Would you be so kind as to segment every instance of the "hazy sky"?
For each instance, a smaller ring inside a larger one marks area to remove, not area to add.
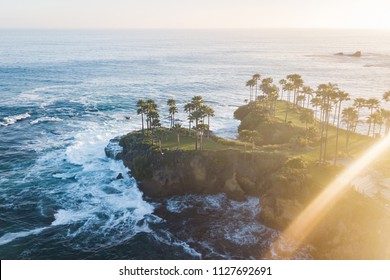
[[[128,28],[281,28],[287,27],[320,28],[375,28],[390,29],[390,0],[0,0],[0,28],[66,28],[75,29]]]

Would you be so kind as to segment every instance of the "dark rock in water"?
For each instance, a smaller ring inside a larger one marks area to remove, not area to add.
[[[117,138],[111,139],[109,143],[105,148],[105,153],[107,157],[114,159],[120,159],[121,157],[122,150],[123,150],[121,146],[119,145],[120,137],[115,137]]]
[[[335,53],[334,55],[341,56],[348,56],[357,57],[361,57],[362,55],[361,51],[356,51],[355,53],[351,54],[345,54],[342,52]]]
[[[361,51],[356,51],[355,53],[350,56],[357,57],[361,57],[362,55]]]
[[[130,120],[131,118],[131,116],[125,116],[125,119]]]
[[[124,178],[122,174],[123,173],[119,173],[117,177],[115,178],[118,180],[123,179]]]

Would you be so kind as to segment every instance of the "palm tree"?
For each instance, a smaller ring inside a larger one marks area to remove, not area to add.
[[[303,81],[300,75],[298,74],[289,74],[291,75],[287,75],[287,80],[293,84],[294,94],[294,104],[297,104],[296,98],[298,93],[300,89],[303,85]]]
[[[335,166],[337,162],[338,148],[338,144],[339,130],[340,122],[341,110],[341,106],[342,102],[349,100],[350,100],[349,95],[348,93],[342,91],[338,91],[337,93],[338,109],[337,121],[336,136],[335,156],[334,159],[334,164]]]
[[[205,116],[204,111],[199,109],[192,112],[191,115],[192,120],[195,120],[195,129],[196,135],[195,150],[198,150],[198,142],[199,132],[202,127],[203,129],[203,126],[199,126],[201,123],[202,125],[202,120]]]
[[[207,115],[208,119],[207,125],[208,135],[208,139],[210,136],[210,117],[213,117],[214,115],[214,110],[210,107],[205,105],[203,110],[206,115]]]
[[[290,97],[291,93],[294,89],[294,85],[290,82],[287,82],[284,88],[284,89],[287,93],[287,99],[285,115],[285,123],[287,122],[287,118],[288,112],[290,108]]]
[[[381,109],[381,115],[383,116],[386,129],[385,127],[385,135],[387,135],[389,133],[390,129],[390,112],[389,110]]]
[[[285,86],[287,82],[285,79],[281,79],[279,82],[279,83],[281,87],[281,98],[283,101],[283,96],[285,88]]]
[[[137,110],[137,114],[140,115],[141,115],[142,125],[142,134],[144,134],[144,114],[146,113],[147,107],[146,101],[142,99],[140,99],[137,101],[137,105],[136,105],[138,109]]]
[[[191,115],[193,110],[195,110],[195,105],[191,102],[189,103],[188,103],[184,106],[184,110],[188,115],[189,126],[188,130],[189,128],[189,135],[191,135],[191,126],[192,120]]]
[[[377,124],[381,127],[383,123],[383,116],[381,115],[381,111],[377,110],[379,111],[377,111],[373,113],[369,116],[370,122],[373,123],[373,129],[372,136],[375,137],[376,126]],[[379,133],[380,135],[380,132]]]
[[[389,102],[390,100],[390,91],[388,91],[383,94],[383,99],[385,102]]]
[[[307,131],[308,125],[314,122],[313,110],[308,109],[304,109],[300,115],[299,118],[301,122],[305,123],[305,127]]]
[[[357,110],[358,118],[360,118],[360,109],[366,107],[366,104],[367,100],[363,98],[358,98],[354,99],[353,107],[354,106]],[[353,129],[354,133],[356,130],[357,122],[356,125]]]
[[[260,74],[256,73],[257,74],[254,74],[252,79],[255,81],[255,85],[254,85],[256,90],[255,92],[255,96],[254,99],[256,102],[257,98],[257,94],[258,84],[257,82],[260,78],[261,77]]]
[[[366,106],[370,111],[370,115],[368,119],[369,126],[368,130],[368,134],[367,134],[369,137],[370,133],[372,124],[372,120],[374,119],[370,118],[370,117],[373,113],[374,108],[378,108],[378,107],[380,103],[378,99],[374,98],[371,98],[366,101]]]
[[[253,88],[256,84],[256,81],[253,79],[251,79],[246,82],[246,86],[249,86],[250,92],[249,104],[251,101],[252,103],[253,93]]]
[[[304,102],[306,98],[305,95],[301,94],[303,95],[298,95],[296,98],[297,105],[303,107],[304,107]],[[302,105],[299,105],[300,104]]]
[[[321,132],[320,153],[320,162],[326,161],[327,145],[328,132],[329,122],[330,113],[332,109],[332,98],[334,98],[335,94],[338,90],[337,85],[335,84],[330,83],[326,84],[320,84],[317,89],[317,96],[321,98],[322,102],[320,107],[321,109],[321,116],[320,120],[321,124]],[[325,137],[324,135],[325,132]]]
[[[174,99],[170,99],[167,102],[168,107],[169,105],[169,115],[170,123],[170,127],[171,129],[174,125],[174,121],[175,119],[174,117],[175,113],[178,113],[178,109],[176,105],[176,100]]]
[[[180,135],[183,129],[181,125],[182,124],[175,124],[173,128],[173,130],[176,134],[177,138],[177,149],[181,148],[180,147]]]
[[[311,104],[315,109],[315,118],[318,119],[317,114],[317,110],[320,105],[321,107],[322,101],[320,97],[315,97],[313,98],[312,98],[310,102]]]
[[[145,112],[147,119],[146,117],[147,129],[149,130],[153,128],[153,126],[157,124],[157,121],[154,121],[155,119],[159,121],[159,116],[157,110],[157,105],[155,101],[151,99],[147,99],[149,100],[146,100],[146,108]]]
[[[348,148],[349,150],[349,140],[351,132],[354,130],[358,121],[358,110],[354,107],[349,107],[342,110],[342,123],[343,121],[346,125],[347,130],[346,137],[346,151],[347,155],[349,153]]]
[[[271,85],[268,93],[269,107],[269,112],[270,116],[275,117],[276,111],[276,102],[279,96],[279,88],[275,85]]]
[[[306,95],[307,95],[307,108],[309,108],[310,100],[313,95],[314,91],[313,90],[310,86],[303,86],[302,91],[303,94]]]

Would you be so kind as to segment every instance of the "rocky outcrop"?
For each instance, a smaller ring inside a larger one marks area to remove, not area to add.
[[[356,57],[360,57],[362,56],[362,52],[361,51],[357,51],[352,54],[345,54],[342,52],[335,53],[334,55],[341,56],[349,56]]]
[[[235,150],[213,151],[186,151],[180,150],[164,151],[154,150],[152,146],[142,143],[141,136],[133,135],[133,139],[128,136],[126,141],[122,141],[123,151],[120,155],[125,165],[132,170],[132,174],[139,182],[140,187],[146,196],[154,198],[168,197],[173,195],[196,194],[213,194],[224,192],[231,198],[237,200],[244,200],[246,195],[260,195],[269,184],[267,182],[271,181],[271,175],[281,169],[287,158],[282,154],[274,153],[246,153]]]
[[[261,201],[261,209],[258,218],[262,223],[273,228],[281,230],[285,229],[324,186],[317,183],[311,178],[311,174],[303,161],[298,158],[288,160],[286,156],[280,153],[268,153],[264,152],[248,153],[235,150],[213,151],[183,151],[179,150],[161,151],[144,142],[140,134],[134,133],[121,138],[120,143],[124,150],[114,157],[121,158],[126,166],[130,168],[133,176],[138,180],[140,188],[148,199],[157,200],[175,195],[194,194],[213,194],[223,192],[233,199],[238,200],[244,200],[246,195],[259,196]],[[390,247],[388,243],[388,235],[390,231],[390,224],[389,213],[376,201],[366,198],[352,189],[339,201],[330,207],[330,211],[309,236],[307,240],[312,246],[312,256],[317,259],[385,259],[390,258]],[[331,177],[336,176],[337,172],[330,173],[328,169],[323,170]],[[105,151],[111,156],[111,151]]]

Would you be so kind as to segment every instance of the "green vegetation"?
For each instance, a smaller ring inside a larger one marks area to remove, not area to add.
[[[142,127],[142,135],[161,152],[165,150],[217,150],[232,149],[253,152],[281,152],[288,155],[292,158],[298,157],[308,162],[314,163],[327,164],[331,162],[335,165],[342,160],[348,161],[353,158],[358,156],[376,141],[376,138],[388,133],[390,129],[390,111],[381,109],[379,100],[373,99],[356,98],[350,107],[343,106],[349,99],[349,94],[339,89],[335,83],[321,84],[315,90],[305,85],[300,75],[296,74],[287,75],[285,79],[279,81],[280,88],[275,85],[271,77],[261,78],[260,74],[255,74],[247,83],[250,89],[249,103],[240,107],[234,112],[234,117],[242,122],[238,126],[239,136],[239,141],[228,140],[217,137],[210,132],[210,123],[215,111],[211,107],[207,106],[201,96],[194,96],[183,108],[187,115],[188,129],[183,128],[181,124],[175,123],[175,114],[179,111],[174,98],[167,101],[170,124],[168,128],[161,128],[157,104],[152,100],[139,100],[137,104],[137,113],[141,115]],[[368,130],[366,135],[356,133],[356,126],[366,122]],[[361,112],[365,108],[370,114],[366,120],[360,120]],[[390,91],[383,94],[383,101],[390,101]],[[284,100],[279,99],[279,92]]]
[[[379,137],[388,133],[390,129],[390,112],[380,108],[380,101],[374,98],[367,99],[361,98],[356,98],[352,107],[342,107],[349,98],[349,94],[339,89],[337,85],[331,83],[319,85],[316,90],[304,85],[303,79],[297,74],[292,74],[279,81],[280,88],[273,84],[273,79],[268,77],[261,80],[258,88],[263,94],[254,98],[254,88],[257,84],[257,79],[253,78],[246,83],[250,88],[249,103],[237,109],[234,115],[241,123],[239,127],[239,139],[255,143],[259,149],[272,145],[279,145],[279,149],[287,151],[293,155],[301,155],[308,160],[324,164],[332,160],[335,166],[340,158],[346,159],[357,156],[371,145]],[[356,133],[356,127],[363,123],[367,123],[368,131],[366,136]],[[366,120],[359,120],[361,109],[366,109],[369,114]],[[390,102],[390,92],[386,92],[383,96],[383,101]],[[383,134],[382,127],[385,123],[386,128]],[[278,99],[280,90],[282,99]],[[310,104],[314,110],[308,108]],[[341,129],[342,124],[346,129]]]

